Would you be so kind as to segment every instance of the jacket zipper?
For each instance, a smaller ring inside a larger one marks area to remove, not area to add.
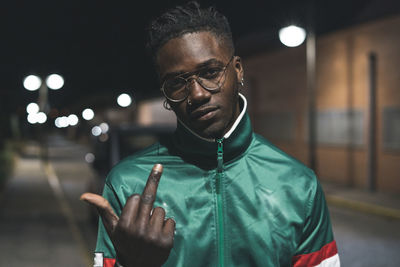
[[[218,145],[217,150],[217,165],[216,182],[217,204],[217,208],[218,238],[217,236],[218,242],[218,249],[219,267],[225,267],[224,244],[224,227],[223,214],[222,191],[223,163],[223,138],[216,140]]]

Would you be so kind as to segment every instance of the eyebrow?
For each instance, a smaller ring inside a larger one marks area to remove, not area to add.
[[[179,76],[191,73],[193,73],[197,72],[197,71],[210,66],[211,65],[215,65],[222,66],[223,64],[221,61],[214,58],[213,58],[201,63],[200,63],[196,66],[195,71],[188,72],[180,71],[167,73],[162,79],[162,81],[164,81],[170,78]]]

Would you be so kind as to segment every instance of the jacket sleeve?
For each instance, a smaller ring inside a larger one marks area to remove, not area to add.
[[[323,191],[317,179],[315,179],[316,185],[312,191],[310,199],[306,209],[306,216],[301,241],[292,260],[292,265],[295,267],[307,267],[311,266],[336,267],[340,267],[340,262],[335,241],[333,236],[329,213]]]
[[[115,264],[116,254],[112,243],[109,237],[103,224],[101,219],[99,219],[98,230],[97,242],[95,251],[94,256],[94,267],[113,267]],[[121,213],[122,208],[119,200],[111,184],[107,181],[106,181],[103,192],[103,197],[107,199],[117,215]]]

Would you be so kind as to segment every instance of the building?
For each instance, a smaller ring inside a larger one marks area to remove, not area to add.
[[[316,96],[317,164],[316,171],[321,180],[330,181],[360,188],[369,188],[368,176],[369,166],[376,166],[374,172],[376,179],[373,186],[377,191],[396,193],[400,193],[400,16],[397,15],[359,25],[317,37],[317,77]],[[305,44],[297,48],[287,48],[259,53],[244,58],[246,85],[243,91],[249,98],[251,115],[255,131],[263,135],[289,154],[306,163],[308,158],[307,123],[306,62]],[[368,116],[371,105],[369,90],[373,84],[377,94],[372,98],[373,116]],[[369,137],[372,137],[372,158],[369,157]]]

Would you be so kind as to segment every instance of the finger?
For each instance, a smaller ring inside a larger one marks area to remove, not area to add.
[[[155,207],[151,216],[150,223],[153,229],[161,231],[163,227],[165,218],[165,211],[164,209],[160,207]]]
[[[150,213],[152,209],[156,196],[157,189],[158,185],[162,172],[163,168],[161,164],[155,164],[149,176],[145,187],[141,196],[141,198],[138,219],[148,220],[150,216]]]
[[[96,208],[98,212],[109,235],[114,231],[115,227],[117,224],[119,219],[117,215],[115,213],[108,201],[103,197],[99,195],[90,193],[85,193],[81,195],[80,200],[84,201],[90,204]]]
[[[164,221],[163,233],[164,235],[169,237],[173,239],[173,238],[175,234],[176,223],[174,219],[170,218],[169,218]]]
[[[139,194],[135,194],[130,196],[127,200],[125,205],[122,210],[120,217],[119,223],[121,227],[129,227],[132,223],[136,219],[139,207],[140,200],[140,196]]]

